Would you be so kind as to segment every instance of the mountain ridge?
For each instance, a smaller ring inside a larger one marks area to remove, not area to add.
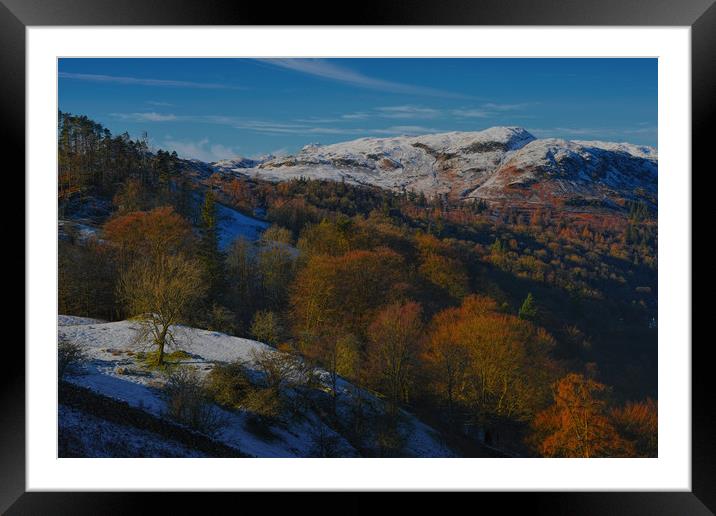
[[[525,202],[535,204],[555,204],[577,198],[595,200],[608,204],[634,200],[645,200],[655,205],[658,167],[658,152],[656,148],[624,142],[614,142],[537,138],[525,129],[517,126],[498,126],[479,131],[442,133],[381,138],[368,137],[326,145],[308,144],[294,155],[254,160],[224,161],[210,164],[216,173],[244,175],[278,182],[300,177],[348,182],[379,187],[399,192],[411,191],[429,196],[444,195],[457,200],[477,199],[489,202]]]

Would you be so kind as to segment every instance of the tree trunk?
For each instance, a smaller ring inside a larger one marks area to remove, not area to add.
[[[168,324],[162,330],[159,336],[156,341],[158,347],[157,356],[157,360],[156,364],[159,366],[163,364],[163,359],[166,337],[168,330]]]

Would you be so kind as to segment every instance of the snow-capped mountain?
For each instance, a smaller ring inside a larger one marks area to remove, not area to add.
[[[270,155],[265,157],[256,159],[239,156],[234,158],[217,161],[210,164],[213,168],[222,171],[226,171],[236,169],[240,169],[253,168],[265,161],[274,158]]]
[[[542,139],[532,141],[504,160],[487,181],[468,194],[469,198],[481,198],[489,200],[505,200],[533,202],[537,203],[562,199],[583,199],[609,201],[619,198],[630,199],[655,196],[657,189],[657,157],[655,149],[624,144],[582,141],[568,141],[556,139]]]
[[[476,132],[457,132],[409,137],[379,138],[366,138],[324,146],[314,144],[304,147],[297,155],[279,159],[268,160],[252,171],[267,179],[281,180],[293,177],[306,177],[339,180],[382,187],[398,191],[403,190],[423,191],[427,194],[446,193],[462,196],[484,182],[504,158],[505,154],[518,149],[535,138],[522,128],[495,127],[484,131]]]
[[[454,199],[483,199],[489,201],[515,200],[533,203],[553,202],[557,199],[586,198],[592,200],[632,199],[641,197],[656,198],[658,154],[654,148],[629,144],[594,141],[570,141],[555,139],[537,139],[525,129],[517,127],[494,127],[479,132],[458,132],[386,138],[364,138],[330,145],[310,144],[293,156],[266,159],[249,166],[243,161],[235,165],[230,161],[212,165],[218,172],[246,174],[275,182],[300,177],[332,180],[371,185],[393,190],[423,192],[429,197],[445,193]]]

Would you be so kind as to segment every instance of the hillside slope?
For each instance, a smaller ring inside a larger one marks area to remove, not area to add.
[[[654,149],[623,144],[613,144],[601,142],[576,142],[554,139],[545,139],[532,141],[505,159],[488,180],[469,193],[467,197],[494,200],[527,201],[552,204],[561,199],[569,200],[577,198],[613,201],[619,198],[636,199],[642,196],[656,196],[657,186],[657,158]]]
[[[146,342],[136,340],[137,323],[129,321],[102,323],[89,319],[60,316],[59,338],[84,345],[88,357],[80,371],[64,379],[71,384],[140,409],[155,417],[166,418],[167,406],[162,390],[166,380],[164,373],[142,366],[137,355],[147,348]],[[294,411],[269,424],[267,428],[257,430],[248,411],[214,407],[223,424],[213,437],[217,442],[235,449],[242,454],[255,457],[314,457],[321,442],[330,441],[333,454],[343,457],[370,456],[377,454],[371,438],[362,443],[347,439],[322,411],[317,409],[327,397],[326,389],[314,389],[301,399],[299,390],[287,391],[287,397],[295,397],[297,401]],[[175,328],[177,348],[186,353],[179,365],[192,368],[205,377],[217,364],[240,361],[260,375],[255,362],[259,353],[280,353],[265,344],[216,332],[185,327]],[[404,441],[400,455],[411,457],[449,457],[455,454],[440,441],[435,431],[408,413],[403,413],[401,432]],[[339,378],[338,416],[347,417],[358,397],[366,413],[380,414],[383,410],[383,401]],[[105,426],[109,432],[118,432],[116,428],[100,421],[91,414],[79,414],[77,410],[65,408],[60,411],[60,427],[70,431],[85,423],[99,432]],[[131,435],[144,438],[144,447],[164,455],[181,454],[185,451],[182,447],[173,452],[167,448],[171,443],[158,444],[155,436],[143,436],[136,428]],[[103,454],[103,446],[95,444],[89,444],[81,448]],[[319,376],[327,381],[325,372],[318,371]]]

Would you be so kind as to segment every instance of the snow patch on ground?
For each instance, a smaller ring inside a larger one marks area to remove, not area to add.
[[[136,339],[139,323],[132,321],[101,323],[78,317],[76,325],[60,325],[59,337],[84,344],[88,358],[81,373],[65,378],[70,382],[98,393],[127,403],[156,416],[164,416],[165,404],[161,390],[164,380],[161,373],[143,368],[135,362],[135,354],[148,348],[147,343]],[[334,431],[314,412],[307,410],[283,424],[270,426],[270,437],[250,431],[250,414],[243,411],[231,411],[216,407],[225,424],[214,438],[247,454],[258,457],[306,457],[314,453],[317,437],[330,438],[338,454],[345,457],[358,456],[358,452],[345,438]],[[186,327],[176,327],[175,332],[177,348],[189,353],[190,357],[181,361],[181,365],[193,367],[204,376],[217,364],[239,360],[252,368],[254,355],[258,352],[279,353],[269,346],[253,340],[230,336],[222,333]],[[404,413],[409,431],[403,453],[412,456],[436,457],[455,456],[452,452],[438,440],[434,431],[411,415]],[[382,404],[371,393],[357,389],[341,378],[339,385],[339,400],[358,394],[372,404]],[[73,322],[71,316],[60,316],[60,321]]]
[[[257,241],[260,237],[264,230],[270,226],[269,222],[246,215],[226,205],[217,202],[215,203],[216,215],[216,220],[218,232],[219,246],[222,251],[227,249],[236,238],[243,238],[249,241]],[[194,201],[200,208],[204,202],[204,194],[194,193],[193,196]]]
[[[58,315],[58,326],[75,326],[89,324],[101,324],[107,322],[102,320],[85,317],[74,316],[64,315]]]
[[[89,240],[98,238],[99,233],[99,229],[93,225],[75,220],[60,219],[58,222],[58,238],[64,240],[70,240],[75,239],[81,243],[85,243]]]
[[[269,222],[263,221],[243,214],[238,211],[218,203],[216,203],[217,215],[217,223],[219,231],[219,246],[222,250],[226,250],[235,239],[242,237],[250,241],[255,241],[259,239],[262,232],[270,226]]]

